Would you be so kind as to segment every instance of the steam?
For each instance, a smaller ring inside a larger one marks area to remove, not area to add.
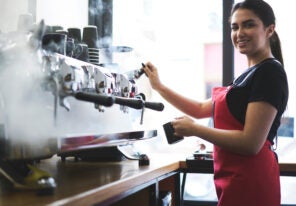
[[[8,43],[5,47],[2,41],[1,53],[0,74],[0,89],[2,100],[2,112],[1,116],[4,117],[4,121],[10,140],[24,142],[28,141],[28,139],[33,139],[32,143],[36,142],[40,143],[42,139],[52,133],[53,129],[52,125],[52,107],[50,107],[48,100],[52,99],[51,95],[44,95],[44,92],[41,87],[41,83],[43,76],[38,58],[38,53],[30,47],[27,41],[28,35],[21,32],[12,32],[1,37]]]
[[[54,92],[43,86],[49,74],[44,71],[44,66],[42,60],[43,52],[40,47],[40,39],[35,39],[33,46],[32,43],[32,38],[35,28],[32,15],[21,15],[17,19],[16,31],[9,31],[10,27],[1,25],[0,38],[0,126],[4,124],[5,130],[5,138],[15,147],[22,145],[28,145],[32,148],[41,148],[47,145],[49,140],[61,137],[74,136],[89,134],[104,134],[117,133],[138,130],[142,130],[145,126],[140,124],[141,110],[136,110],[128,107],[128,113],[121,112],[119,104],[106,108],[104,112],[100,112],[96,109],[94,104],[77,100],[72,97],[66,98],[72,108],[69,112],[58,104],[57,109],[57,116],[54,115]],[[137,69],[141,66],[137,58],[134,51],[130,52],[117,52],[112,57],[112,62],[105,63],[120,63],[121,72]],[[112,8],[107,7],[105,1],[97,1],[94,5],[90,5],[91,8],[89,12],[93,14],[100,14],[108,12],[112,12]],[[107,36],[98,40],[98,45],[106,45],[111,46],[112,38]],[[6,19],[16,19],[7,17]]]
[[[102,0],[97,0],[99,1],[91,1],[91,4],[89,6],[89,13],[93,15],[98,15],[102,14],[106,12],[112,13],[112,8],[108,7],[110,6],[110,4]]]
[[[100,112],[94,108],[94,103],[82,102],[70,97],[66,97],[71,106],[70,112],[58,105],[57,117],[54,116],[54,98],[53,91],[48,90],[43,87],[46,78],[48,74],[43,71],[42,58],[42,49],[33,47],[30,44],[31,32],[16,31],[14,32],[0,34],[0,100],[1,104],[0,115],[0,123],[5,125],[6,138],[15,145],[28,145],[39,148],[48,144],[48,139],[56,139],[59,137],[65,137],[73,135],[86,134],[104,134],[130,131],[135,129],[135,125],[139,125],[141,112],[142,111],[129,108],[129,113],[123,113],[119,108],[119,104],[105,109],[105,112]]]

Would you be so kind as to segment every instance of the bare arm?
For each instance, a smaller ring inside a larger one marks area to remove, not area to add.
[[[227,130],[211,128],[197,124],[192,120],[187,117],[183,117],[173,121],[173,125],[175,129],[177,135],[190,136],[197,136],[218,146],[224,149],[237,153],[247,155],[253,155],[258,153],[264,144],[266,140],[269,131],[276,115],[277,111],[273,106],[268,103],[264,102],[253,102],[248,104],[246,116],[245,123],[243,130]]]
[[[195,118],[201,118],[208,117],[211,115],[212,107],[212,103],[211,99],[209,99],[205,101],[199,102],[189,98],[183,96],[177,93],[171,89],[162,84],[160,80],[158,75],[157,68],[149,62],[145,66],[144,70],[149,79],[151,85],[153,89],[157,91],[163,98],[175,107],[186,114],[191,116]]]

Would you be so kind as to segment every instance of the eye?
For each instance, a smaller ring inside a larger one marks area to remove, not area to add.
[[[231,25],[231,30],[234,31],[238,30],[238,26],[236,25]]]
[[[246,29],[247,28],[251,28],[255,26],[255,23],[253,22],[248,22],[244,25]]]

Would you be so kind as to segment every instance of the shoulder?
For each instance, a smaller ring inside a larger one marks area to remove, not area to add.
[[[254,71],[254,76],[253,80],[256,81],[264,82],[266,84],[275,84],[278,82],[287,82],[286,72],[285,71],[281,63],[275,59],[267,59],[258,65],[255,72]]]
[[[275,59],[268,59],[252,67],[247,70],[236,79],[234,81],[234,87],[244,87],[248,85],[252,85],[252,83],[257,82],[261,82],[264,84],[268,83],[267,84],[271,83],[272,85],[273,80],[278,81],[287,81],[286,78],[286,74],[284,69],[280,62]]]
[[[267,75],[272,74],[279,74],[286,75],[285,71],[281,63],[275,59],[268,59],[258,65],[255,72],[257,74],[263,74]]]
[[[253,77],[251,85],[251,89],[252,97],[249,101],[266,101],[270,103],[278,109],[283,110],[286,104],[288,97],[289,90],[288,87],[288,83],[286,73],[283,67],[279,62],[275,61],[269,61],[259,65]]]

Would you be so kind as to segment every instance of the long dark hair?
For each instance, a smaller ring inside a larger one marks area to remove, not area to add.
[[[231,12],[231,17],[237,9],[247,9],[253,11],[256,16],[261,19],[261,20],[266,28],[267,27],[273,24],[275,25],[275,21],[276,21],[274,13],[272,8],[269,4],[262,0],[245,0],[234,5]],[[274,32],[270,39],[270,43],[271,51],[275,58],[280,61],[282,65],[284,65],[281,47],[281,43],[278,35],[276,31],[274,31]]]

